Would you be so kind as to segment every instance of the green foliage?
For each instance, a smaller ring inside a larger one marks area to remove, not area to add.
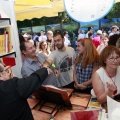
[[[106,17],[108,18],[106,19],[116,18],[120,18],[120,3],[116,3],[116,5],[115,3],[111,10]]]
[[[63,23],[74,22],[76,21],[74,21],[68,16],[66,12],[62,12],[57,14],[59,15],[56,17],[51,17],[47,18],[49,17],[35,18],[31,19],[31,20],[17,21],[17,24],[18,28],[28,27],[33,26],[38,26],[45,25],[54,24]]]
[[[17,20],[17,24],[18,28],[26,27],[35,26],[42,26],[43,25],[54,24],[62,22],[60,21],[61,19],[60,20],[59,16],[55,17],[49,17],[51,18],[46,17],[38,18],[34,18],[30,20],[18,21]]]

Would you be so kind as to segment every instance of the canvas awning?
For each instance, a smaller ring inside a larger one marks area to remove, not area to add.
[[[25,19],[40,18],[44,16],[49,17],[58,16],[58,12],[63,12],[65,10],[64,7],[63,0],[15,0],[15,7],[16,19],[21,21]],[[120,0],[115,0],[115,2],[120,2]]]
[[[64,7],[63,2],[62,0],[50,0],[52,1],[48,0],[15,0],[15,5],[16,19],[19,20],[30,19],[35,18],[39,18],[45,16],[47,17],[58,16],[58,12],[62,12],[64,11]]]
[[[115,0],[115,3],[120,2],[120,0]]]

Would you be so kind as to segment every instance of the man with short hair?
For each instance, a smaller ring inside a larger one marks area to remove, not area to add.
[[[22,66],[21,71],[22,76],[25,78],[27,77],[37,70],[41,68],[42,63],[40,62],[39,57],[36,56],[36,49],[33,42],[29,41],[24,41],[26,42],[21,43],[20,48],[22,53],[24,54],[25,58],[25,59]],[[44,85],[48,85],[48,84],[52,85],[57,86],[57,80],[55,75],[53,74],[52,74],[48,76],[45,80],[43,84]]]
[[[93,27],[88,27],[88,31],[85,38],[88,38],[88,33],[91,33],[89,32],[93,33]]]
[[[74,65],[73,67],[73,62],[76,56],[74,49],[71,47],[65,47],[64,42],[64,37],[61,33],[58,33],[54,34],[53,38],[55,46],[57,47],[57,50],[53,51],[48,58],[43,64],[43,66],[45,66],[50,67],[52,64],[53,62],[55,65],[55,73],[57,74],[58,78],[59,85],[57,86],[61,87],[74,88],[73,75],[73,71]]]
[[[40,33],[39,42],[42,41],[46,41],[47,39],[47,38],[43,30],[41,30]]]
[[[51,70],[46,68],[42,68],[34,72],[33,74],[26,78],[22,78],[20,79],[16,77],[10,77],[8,72],[6,72],[4,67],[0,62],[0,120],[34,120],[33,116],[32,115],[31,110],[27,102],[27,98],[33,93],[38,90],[44,81],[46,77],[47,77],[50,72],[51,74]]]
[[[37,56],[36,55],[36,49],[33,42],[31,41],[25,41],[27,42],[22,42],[20,46],[20,48],[23,55],[24,53],[25,59],[23,63],[21,70],[21,73],[24,78],[28,76],[35,71],[40,68],[41,68],[41,64]]]

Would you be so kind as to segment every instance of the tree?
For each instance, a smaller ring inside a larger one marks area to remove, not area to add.
[[[116,5],[115,3],[111,10],[106,17],[108,18],[106,19],[116,18],[120,18],[120,3],[116,3]]]

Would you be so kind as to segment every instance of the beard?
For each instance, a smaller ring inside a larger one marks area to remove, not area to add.
[[[58,44],[55,46],[59,49],[58,50],[63,48],[64,47],[64,43],[60,44]]]

